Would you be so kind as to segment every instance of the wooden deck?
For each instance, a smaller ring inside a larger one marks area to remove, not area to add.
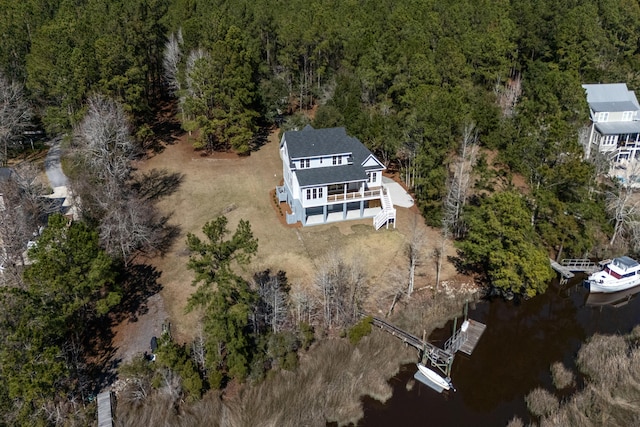
[[[468,355],[471,355],[486,328],[486,325],[471,319],[468,319],[469,325],[466,332],[466,338],[461,346],[458,350]]]
[[[569,269],[569,268],[562,265],[550,258],[550,263],[552,268],[558,273],[559,273],[564,280],[571,279],[576,275]]]

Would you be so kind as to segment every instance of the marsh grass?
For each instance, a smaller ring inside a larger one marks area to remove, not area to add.
[[[373,327],[371,334],[363,338],[354,346],[346,339],[328,338],[315,343],[308,352],[301,353],[299,367],[293,372],[281,370],[273,372],[262,382],[255,384],[245,384],[221,399],[219,392],[209,392],[199,403],[176,405],[160,392],[151,392],[143,405],[118,404],[118,426],[156,425],[161,426],[272,426],[276,427],[301,426],[325,426],[327,422],[335,422],[339,425],[355,424],[363,416],[362,397],[368,395],[383,402],[391,397],[392,389],[387,380],[399,371],[401,364],[415,362],[418,356],[417,351],[404,345],[396,338]],[[416,297],[392,322],[403,325],[420,336],[419,329],[425,329],[428,334],[434,329],[445,324],[452,314],[460,313],[466,299],[436,294],[435,296]]]
[[[546,390],[541,388],[536,388],[525,397],[525,399],[528,408],[531,413],[537,416],[544,416],[558,410],[559,404],[558,399],[553,394]]]
[[[519,418],[515,416],[509,421],[509,422],[506,427],[524,427],[524,422]]]
[[[554,386],[558,389],[564,389],[575,385],[575,377],[572,371],[565,367],[563,363],[559,362],[556,362],[551,365],[551,371],[552,379]]]
[[[611,336],[595,335],[579,350],[577,358],[577,365],[585,381],[584,387],[561,403],[557,408],[549,411],[551,406],[550,399],[535,390],[527,396],[527,403],[534,414],[543,414],[538,425],[548,427],[631,426],[640,425],[640,348],[638,344],[639,331],[637,327],[631,334],[624,336],[617,335]],[[537,400],[533,408],[529,401]]]
[[[297,426],[323,426],[329,421],[337,422],[339,426],[354,423],[363,416],[361,397],[365,394],[383,402],[391,397],[392,390],[386,379],[397,373],[401,363],[415,360],[417,354],[403,346],[394,338],[379,331],[374,331],[371,335],[364,338],[354,347],[345,340],[330,339],[319,342],[301,361],[299,368],[295,373],[281,371],[256,386],[246,388],[240,396],[229,401],[232,425]]]

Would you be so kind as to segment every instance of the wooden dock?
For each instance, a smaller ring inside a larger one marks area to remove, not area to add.
[[[562,259],[560,263],[562,266],[572,272],[579,272],[584,273],[591,274],[598,271],[602,269],[602,266],[594,262],[587,258],[581,259]]]
[[[372,324],[378,327],[396,337],[402,340],[405,344],[410,345],[422,352],[428,353],[430,357],[442,363],[450,363],[453,358],[453,354],[419,338],[407,332],[388,322],[376,317],[372,317],[373,321]]]
[[[464,332],[466,335],[465,340],[458,350],[468,355],[471,355],[481,337],[486,329],[486,325],[471,319],[468,319],[468,326],[466,331]]]
[[[114,427],[113,414],[113,408],[112,393],[109,391],[100,393],[97,397],[98,417],[98,427]]]
[[[454,355],[456,351],[460,351],[468,355],[471,355],[486,328],[484,324],[471,319],[468,320],[468,325],[465,330],[460,329],[454,335],[445,345],[445,349],[442,349],[407,332],[390,323],[376,317],[372,317],[373,321],[373,325],[379,327],[387,332],[400,339],[407,344],[412,346],[428,355],[429,359],[436,363],[451,363]]]
[[[569,268],[562,265],[550,258],[550,263],[552,268],[558,273],[559,273],[563,280],[564,281],[569,280],[567,279],[572,279],[575,275]]]

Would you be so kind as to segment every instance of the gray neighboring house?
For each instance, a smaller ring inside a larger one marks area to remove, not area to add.
[[[373,218],[373,225],[378,229],[384,225],[395,224],[396,212],[388,192],[382,183],[382,171],[386,168],[358,139],[347,135],[345,128],[314,129],[308,124],[302,131],[285,131],[280,143],[280,154],[283,164],[283,185],[276,188],[276,192],[279,202],[285,202],[289,205],[291,212],[286,214],[287,224],[293,224],[299,222],[304,226],[362,218]]]
[[[589,158],[592,150],[597,150],[602,153],[606,153],[613,162],[620,162],[630,160],[638,160],[640,156],[640,106],[634,92],[629,90],[624,82],[613,84],[586,84],[582,85],[586,92],[592,125],[590,130],[588,143],[586,149],[586,157]]]

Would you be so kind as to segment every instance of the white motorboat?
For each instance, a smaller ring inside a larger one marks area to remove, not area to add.
[[[451,384],[446,379],[442,378],[439,374],[420,363],[418,363],[417,366],[419,372],[423,374],[427,379],[435,384],[440,388],[447,390],[451,389]]]
[[[586,281],[589,287],[590,293],[608,293],[617,292],[635,287],[640,285],[640,264],[635,260],[627,256],[624,256],[612,259],[602,270],[590,275]]]

